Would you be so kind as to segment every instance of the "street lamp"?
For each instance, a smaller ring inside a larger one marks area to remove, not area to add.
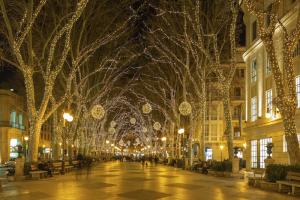
[[[27,155],[28,147],[28,143],[29,137],[28,136],[24,136],[25,146],[25,155],[24,153],[25,157],[25,161],[27,161]]]
[[[66,173],[64,172],[65,168],[65,155],[67,152],[66,153],[67,149],[65,152],[66,134],[65,137],[63,139],[63,148],[62,163],[62,174]],[[63,122],[64,127],[66,126],[66,122],[70,122],[69,123],[73,121],[74,118],[73,117],[69,112],[64,112],[63,114],[64,124]],[[61,147],[61,142],[60,145]]]
[[[186,131],[185,130],[184,128],[180,128],[178,131],[178,134],[182,134]]]
[[[168,139],[166,137],[162,137],[161,140],[162,141],[166,141]]]
[[[221,151],[221,162],[223,160],[222,157],[222,152],[224,148],[224,145],[221,144],[219,147]]]
[[[66,112],[63,114],[64,121],[65,120],[69,122],[72,122],[74,118],[73,117],[70,113]]]

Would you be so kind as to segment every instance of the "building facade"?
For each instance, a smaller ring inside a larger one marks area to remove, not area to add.
[[[248,13],[245,8],[244,22],[246,26],[246,51],[243,56],[246,66],[246,94],[245,98],[246,108],[246,117],[245,115],[246,125],[243,131],[246,133],[247,143],[246,157],[248,169],[255,168],[265,168],[264,160],[268,157],[266,145],[270,142],[274,144],[273,152],[272,156],[276,163],[289,163],[289,159],[287,151],[287,146],[284,135],[282,121],[278,110],[272,102],[276,94],[274,80],[272,76],[272,72],[265,48],[258,35],[258,30],[256,18]],[[294,30],[299,8],[299,3],[294,0],[284,0],[286,1],[281,1],[280,10],[281,21],[288,30]],[[300,106],[300,46],[299,43],[294,53],[294,59],[296,70],[296,78],[295,83],[297,87],[298,106]],[[277,52],[277,57],[281,60],[282,56],[281,46],[283,45],[282,32],[278,25],[275,33],[274,40]],[[300,111],[298,108],[296,116],[297,129],[300,131]],[[264,1],[264,9],[266,10],[270,8],[270,1]],[[280,62],[281,67],[284,63]],[[300,134],[298,134],[298,138],[300,139]]]
[[[0,163],[4,163],[12,159],[18,158],[18,146],[22,145],[25,155],[28,153],[29,140],[26,141],[25,139],[29,134],[28,127],[29,127],[26,109],[23,98],[18,95],[12,90],[6,90],[0,89]],[[45,123],[42,128],[39,149],[39,157],[43,159],[44,158],[49,158],[51,151],[50,145],[51,137],[51,123]]]
[[[209,81],[208,88],[208,97],[206,117],[205,126],[205,152],[206,160],[210,159],[219,161],[221,160],[228,159],[227,137],[224,133],[226,126],[224,118],[224,112],[223,103],[218,91],[214,85],[217,82],[213,81]],[[238,157],[243,158],[244,156],[245,136],[243,132],[245,117],[245,65],[241,55],[245,52],[244,48],[238,48],[238,66],[236,70],[235,75],[233,79],[230,93],[231,101],[231,108],[234,142],[233,146],[239,148]]]

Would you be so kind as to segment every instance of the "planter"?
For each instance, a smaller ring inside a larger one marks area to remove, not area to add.
[[[264,181],[261,181],[260,184],[260,188],[264,190],[273,191],[277,192],[279,187],[277,183],[268,182]]]

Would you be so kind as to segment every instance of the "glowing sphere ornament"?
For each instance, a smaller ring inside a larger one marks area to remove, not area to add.
[[[111,127],[114,128],[116,127],[117,123],[115,121],[111,121],[110,124]]]
[[[91,113],[92,117],[99,120],[103,119],[104,115],[105,117],[105,112],[104,108],[100,105],[96,105],[92,108]]]
[[[148,103],[147,103],[142,106],[142,110],[144,114],[149,114],[152,110],[152,106]]]
[[[145,127],[143,127],[142,130],[143,133],[145,133],[149,130]]]
[[[135,118],[131,118],[130,121],[131,124],[134,125],[136,124],[136,119]]]
[[[153,125],[153,128],[157,131],[159,131],[161,128],[161,124],[159,122],[155,122]]]
[[[108,129],[108,131],[110,134],[114,134],[116,132],[115,128],[111,127]]]
[[[192,107],[190,103],[186,101],[182,102],[179,106],[179,111],[181,115],[186,116],[190,115],[192,112]]]

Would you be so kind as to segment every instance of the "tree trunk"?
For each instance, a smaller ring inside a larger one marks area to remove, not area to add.
[[[283,121],[285,137],[287,142],[288,153],[289,153],[290,164],[294,165],[295,164],[299,164],[300,162],[300,156],[299,145],[297,136],[297,132],[296,128],[295,119],[294,117],[289,117],[288,119],[284,119]]]
[[[29,129],[30,133],[29,150],[29,162],[34,162],[38,161],[38,151],[40,136],[41,131],[42,123],[41,121],[31,120],[30,121],[30,127]]]
[[[227,138],[228,153],[229,159],[230,160],[232,160],[234,156],[233,153],[233,136],[232,117],[231,112],[230,93],[230,88],[227,84],[227,86],[223,87],[223,95],[224,93],[223,100],[223,106],[225,122],[225,130],[224,134]]]

